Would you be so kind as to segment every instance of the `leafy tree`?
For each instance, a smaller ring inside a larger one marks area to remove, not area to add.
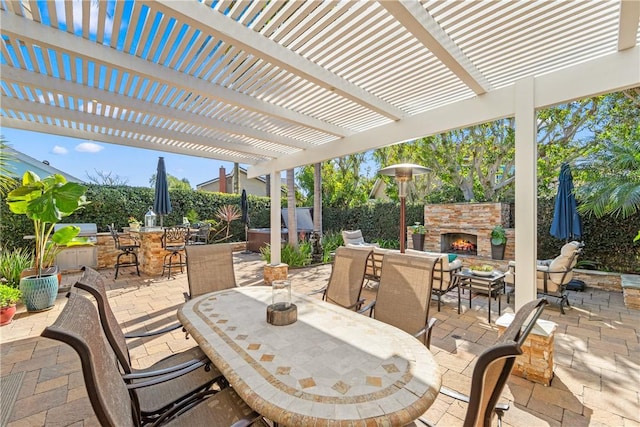
[[[640,210],[640,87],[607,96],[604,101],[601,116],[605,117],[601,130],[597,134],[598,147],[596,151],[579,164],[579,168],[583,173],[584,183],[576,188],[576,195],[581,202],[580,211],[586,214],[592,214],[599,217],[609,214],[620,215],[624,218],[632,215]]]
[[[5,139],[0,135],[0,195],[4,196],[15,187],[17,183],[11,176],[11,172],[9,169],[9,162],[13,157],[12,153],[7,150],[8,145]]]
[[[415,163],[431,168],[431,173],[413,178],[413,190],[409,196],[410,200],[428,200],[435,203],[434,194],[439,194],[446,199],[436,200],[443,202],[470,201],[509,201],[513,199],[515,172],[515,118],[508,118],[423,138],[410,142],[387,147],[374,151],[374,157],[380,165],[405,162]],[[540,195],[551,195],[555,190],[552,184],[555,180],[561,163],[588,154],[595,145],[592,129],[596,127],[594,116],[603,98],[599,97],[573,102],[538,112],[538,170]],[[391,198],[397,198],[397,190],[393,179],[388,179],[388,193]]]
[[[368,157],[367,153],[359,153],[330,160],[322,164],[321,169],[322,195],[322,204],[326,206],[345,207],[360,205],[367,202],[375,179],[367,177],[368,170],[366,164]],[[307,198],[306,204],[313,205],[314,183],[314,165],[301,167],[297,175],[298,186]]]
[[[167,174],[167,179],[169,190],[193,190],[187,178],[180,179],[170,174]],[[155,187],[156,178],[156,174],[154,173],[149,180],[150,187]]]

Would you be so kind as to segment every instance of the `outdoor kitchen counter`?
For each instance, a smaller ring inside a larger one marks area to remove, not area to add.
[[[138,251],[139,268],[142,273],[153,276],[162,274],[163,258],[167,252],[163,249],[162,244],[163,228],[156,227],[150,230],[146,230],[142,228],[138,231],[128,231],[132,237],[137,238],[140,244]]]

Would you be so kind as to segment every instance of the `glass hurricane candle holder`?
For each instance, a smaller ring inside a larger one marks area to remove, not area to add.
[[[276,310],[284,310],[290,307],[291,303],[291,282],[288,280],[277,280],[272,282],[272,304]]]

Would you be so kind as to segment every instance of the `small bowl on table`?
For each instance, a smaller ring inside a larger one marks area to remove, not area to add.
[[[494,270],[492,266],[486,265],[482,265],[484,266],[470,266],[469,271],[474,275],[476,275],[482,277],[489,277],[493,275],[494,274]]]

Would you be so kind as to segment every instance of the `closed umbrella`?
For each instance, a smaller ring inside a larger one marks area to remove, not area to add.
[[[172,212],[172,208],[170,198],[165,165],[163,157],[159,157],[156,176],[155,189],[154,210],[156,214],[160,215],[160,226],[163,227],[163,216]]]
[[[244,225],[245,231],[245,241],[249,240],[248,239],[248,229],[250,221],[248,212],[249,208],[247,194],[245,189],[243,189],[241,195],[241,220]],[[252,251],[246,250],[242,253],[249,253]]]
[[[563,239],[567,241],[582,237],[582,222],[577,210],[577,205],[575,197],[571,170],[568,164],[564,163],[561,168],[559,180],[558,190],[555,202],[554,213],[550,231],[551,235],[559,239]]]

